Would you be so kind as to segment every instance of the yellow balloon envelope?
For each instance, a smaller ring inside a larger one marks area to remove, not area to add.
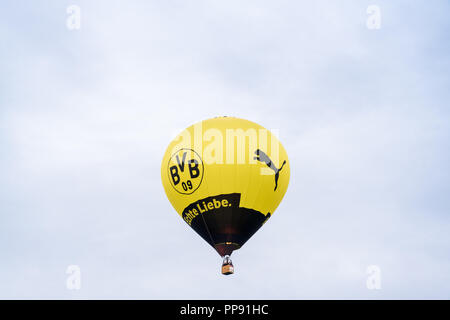
[[[193,229],[222,256],[229,256],[233,251],[238,249],[270,218],[281,201],[288,187],[290,172],[289,162],[286,151],[277,138],[270,131],[259,125],[247,120],[231,117],[218,117],[200,122],[189,127],[179,134],[169,145],[162,160],[161,171],[162,182],[169,201],[187,224]]]

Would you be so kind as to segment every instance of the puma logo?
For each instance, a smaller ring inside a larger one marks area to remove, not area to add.
[[[272,161],[266,153],[259,149],[258,148],[255,152],[256,156],[255,155],[254,159],[264,163],[271,169],[275,172],[275,186],[274,191],[276,190],[278,185],[279,173],[282,169],[285,164],[286,164],[286,160],[284,160],[284,161],[280,168],[276,168],[276,167]]]

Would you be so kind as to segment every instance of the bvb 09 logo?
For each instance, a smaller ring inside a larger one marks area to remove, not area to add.
[[[201,158],[194,150],[183,148],[174,153],[170,159],[168,165],[168,171],[169,179],[174,189],[181,194],[191,194],[199,187],[202,181],[204,168],[203,167],[203,163]]]

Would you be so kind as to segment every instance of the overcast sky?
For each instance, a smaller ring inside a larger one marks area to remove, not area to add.
[[[231,299],[350,299],[450,298],[450,112],[449,108],[450,68],[450,2],[442,1],[215,1],[8,1],[0,6],[0,298],[46,298]],[[287,194],[274,215],[242,249],[233,253],[236,274],[224,278],[220,273],[221,260],[215,251],[183,222],[167,200],[160,179],[160,164],[165,149],[175,133],[195,122],[219,115],[238,116],[277,130],[290,158],[291,178]],[[69,290],[66,286],[68,265],[78,265],[81,271],[81,290]],[[81,8],[81,29],[68,29],[66,7],[74,4]],[[380,29],[368,29],[368,5],[376,5],[381,12]],[[368,266],[378,266],[381,289],[367,289]]]

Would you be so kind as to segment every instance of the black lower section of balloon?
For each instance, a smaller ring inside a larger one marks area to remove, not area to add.
[[[191,227],[206,241],[217,250],[220,255],[231,254],[233,250],[240,248],[262,225],[271,214],[265,215],[258,211],[252,209],[240,207],[240,194],[233,194],[219,195],[200,200],[190,205],[187,209],[196,208],[198,213],[191,221]],[[220,203],[230,204],[227,206],[214,207],[214,203]],[[209,203],[213,204],[208,208]]]

